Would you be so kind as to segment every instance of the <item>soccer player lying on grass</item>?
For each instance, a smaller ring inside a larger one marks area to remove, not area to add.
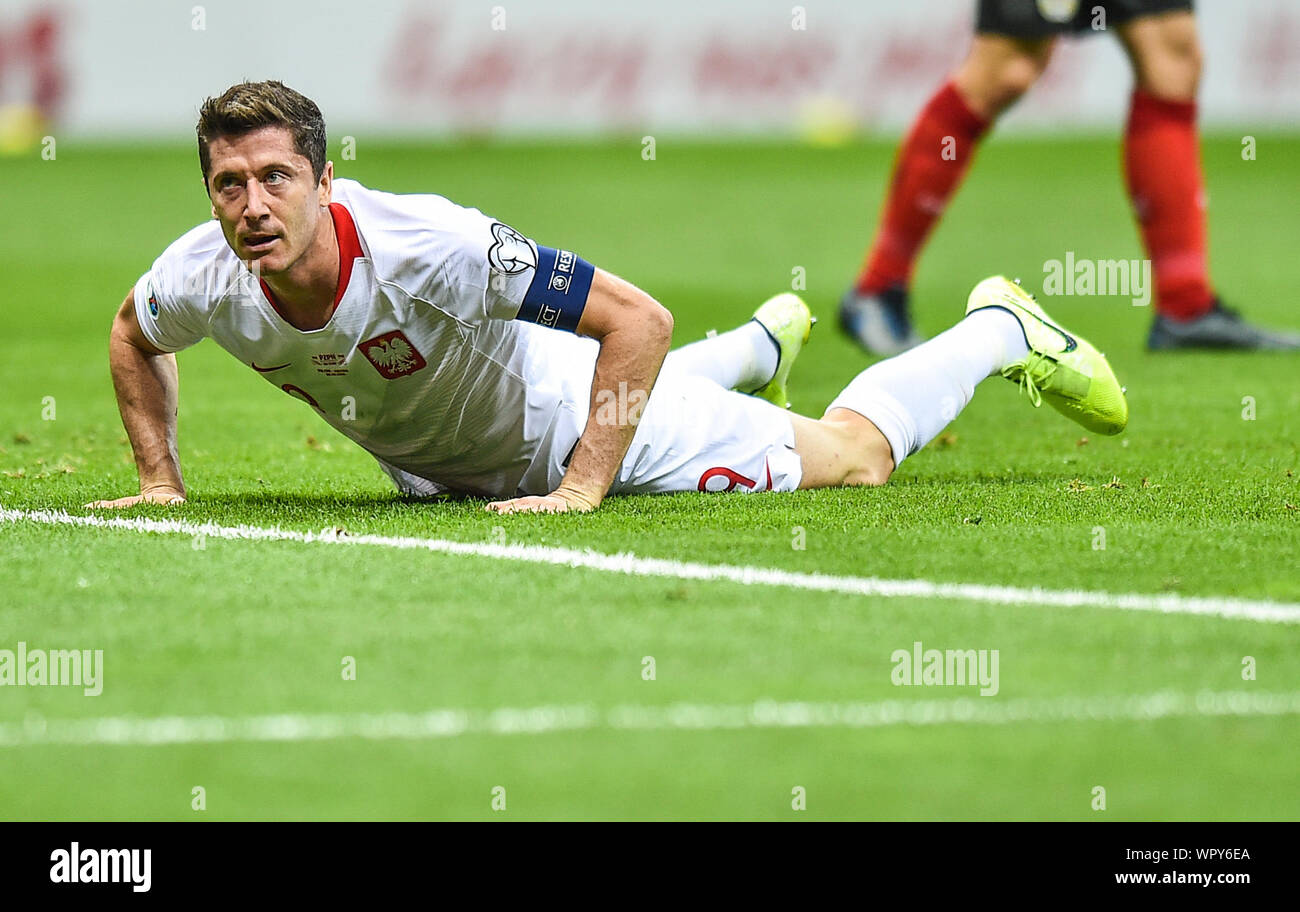
[[[609,494],[736,490],[752,492],[884,483],[900,462],[936,436],[968,402],[980,380],[998,373],[1020,384],[1036,407],[1044,400],[1094,432],[1118,434],[1128,422],[1124,394],[1106,360],[1090,344],[1050,321],[1030,296],[1002,277],[987,278],[971,291],[965,319],[932,340],[858,374],[817,421],[786,411],[786,382],[813,323],[806,305],[792,293],[775,296],[742,327],[669,353],[673,317],[646,293],[564,251],[539,246],[502,223],[436,196],[384,194],[333,176],[323,120],[316,104],[277,82],[241,83],[203,105],[198,127],[200,162],[215,218],[174,242],[127,295],[111,330],[110,363],[117,399],[139,471],[140,494],[88,506],[117,507],[185,500],[176,431],[178,383],[174,353],[208,336],[277,387],[307,402],[326,422],[373,454],[403,493],[419,496],[454,491],[497,498],[486,507],[499,513],[591,511]]]

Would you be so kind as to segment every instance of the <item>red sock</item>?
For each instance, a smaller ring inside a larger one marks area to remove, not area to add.
[[[892,285],[906,284],[910,277],[916,257],[927,236],[965,174],[979,139],[989,126],[988,122],[971,110],[951,81],[940,88],[924,107],[899,151],[895,164],[889,193],[879,228],[858,280],[857,290],[865,294],[877,293]]]
[[[1161,100],[1138,89],[1133,92],[1125,138],[1124,161],[1127,185],[1154,275],[1156,309],[1163,315],[1178,320],[1190,320],[1208,311],[1214,302],[1207,269],[1204,190],[1199,158],[1195,102]]]

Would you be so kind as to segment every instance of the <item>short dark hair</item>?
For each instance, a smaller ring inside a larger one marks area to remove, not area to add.
[[[290,130],[296,151],[311,162],[315,178],[318,183],[325,169],[327,142],[325,122],[318,106],[309,98],[275,80],[256,82],[245,81],[232,86],[216,98],[208,98],[202,105],[196,129],[200,162],[206,185],[210,164],[209,143],[217,137],[236,137],[267,126],[281,126]]]

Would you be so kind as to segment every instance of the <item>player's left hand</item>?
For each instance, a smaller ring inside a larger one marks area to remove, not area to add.
[[[594,502],[589,498],[576,492],[560,488],[550,494],[543,496],[528,496],[490,503],[485,506],[486,511],[502,514],[519,513],[547,513],[590,512],[600,505],[598,501]]]

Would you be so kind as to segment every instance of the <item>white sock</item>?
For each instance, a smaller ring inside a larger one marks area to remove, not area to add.
[[[708,377],[725,388],[749,392],[765,385],[775,374],[778,364],[779,354],[775,343],[765,329],[755,320],[750,320],[739,328],[684,346],[668,353],[664,366],[689,375]]]
[[[938,435],[970,401],[977,383],[1027,354],[1028,349],[1019,320],[1001,309],[985,309],[973,313],[945,332],[895,357],[876,364],[859,374],[829,406],[850,409],[868,418],[890,443],[895,467]]]

